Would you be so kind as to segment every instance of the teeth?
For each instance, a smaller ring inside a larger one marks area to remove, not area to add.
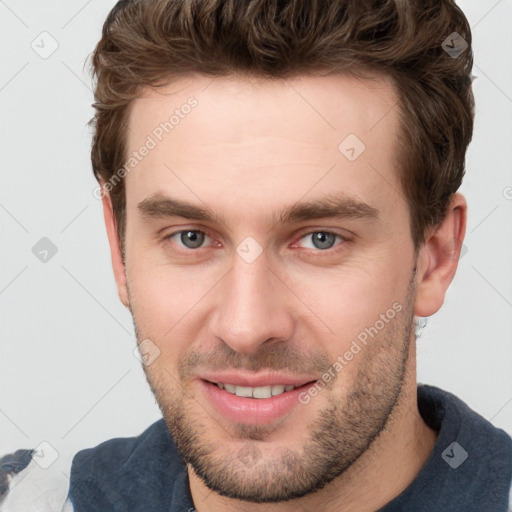
[[[233,394],[237,394],[235,393],[236,389],[236,386],[229,384],[224,384],[224,389],[229,392]]]
[[[293,390],[296,386],[292,385],[278,385],[254,387],[236,386],[231,384],[217,383],[217,386],[221,389],[241,397],[247,397],[259,399],[263,399],[282,394],[284,392]]]
[[[264,387],[259,387],[253,388],[252,392],[252,396],[255,398],[261,398],[259,399],[266,398],[270,398],[272,395],[272,386],[262,386]]]
[[[272,394],[273,396],[278,395],[283,393],[285,389],[285,386],[283,385],[273,385],[272,388]]]
[[[253,388],[240,386],[236,386],[235,393],[237,396],[244,397],[252,397]]]

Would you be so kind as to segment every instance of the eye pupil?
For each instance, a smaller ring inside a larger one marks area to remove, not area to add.
[[[186,247],[191,248],[195,248],[200,247],[204,240],[204,233],[197,231],[183,231],[180,237],[182,242]]]
[[[313,233],[313,242],[316,247],[320,249],[327,249],[333,246],[335,240],[335,236],[333,233],[321,232]]]

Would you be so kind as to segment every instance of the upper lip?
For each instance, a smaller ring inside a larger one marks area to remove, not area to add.
[[[236,386],[251,387],[259,387],[275,385],[291,385],[298,387],[318,379],[315,377],[304,375],[293,375],[276,372],[261,373],[257,374],[240,371],[235,372],[231,371],[224,371],[222,372],[203,372],[197,377],[215,383],[231,384]]]

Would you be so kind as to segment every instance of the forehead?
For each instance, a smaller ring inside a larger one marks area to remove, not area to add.
[[[200,118],[200,124],[194,125],[194,130],[203,143],[203,136],[208,136],[207,140],[237,143],[261,136],[262,127],[267,135],[281,135],[284,126],[287,134],[314,136],[318,131],[327,133],[331,130],[334,143],[345,132],[359,133],[364,137],[366,131],[370,131],[387,118],[382,128],[387,131],[398,119],[390,111],[398,102],[391,79],[382,75],[365,78],[340,73],[323,76],[300,76],[290,79],[271,79],[234,75],[212,78],[194,74],[178,79],[167,85],[159,88],[144,88],[132,104],[129,117],[128,146],[135,147],[140,140],[140,134],[150,133],[156,128],[155,121],[164,122],[169,120],[173,113],[183,120],[183,111],[189,99],[194,97],[198,104],[193,110],[194,118]],[[176,139],[181,131],[186,137],[186,124],[174,118],[172,129]],[[178,131],[178,124],[182,125]]]
[[[291,79],[270,79],[233,76],[213,78],[193,74],[159,89],[145,89],[131,106],[127,136],[127,158],[144,146],[152,146],[126,176],[127,206],[137,203],[154,193],[169,193],[194,199],[220,193],[226,206],[244,190],[246,195],[245,205],[298,200],[303,195],[337,190],[355,197],[373,196],[374,201],[383,203],[399,189],[395,161],[395,150],[398,127],[397,99],[391,80],[384,78],[361,79],[347,74],[334,74],[326,76],[301,76]]]

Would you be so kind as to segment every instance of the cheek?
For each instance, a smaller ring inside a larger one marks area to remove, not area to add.
[[[144,262],[142,256],[137,262],[133,257],[127,268],[130,296],[130,305],[139,338],[143,339],[148,338],[159,347],[160,353],[157,366],[163,366],[168,371],[173,372],[179,361],[196,341],[201,338],[201,330],[205,331],[211,299],[211,292],[223,271],[214,267],[199,269],[192,266],[181,268],[153,260],[146,255]]]
[[[348,341],[366,327],[372,324],[396,302],[403,305],[408,281],[404,271],[404,266],[396,265],[382,256],[380,258],[372,257],[365,261],[351,262],[338,268],[316,268],[312,266],[300,272],[286,269],[286,281],[303,303],[296,302],[297,306],[309,316],[313,312],[328,333],[333,339]]]
[[[147,376],[154,386],[167,390],[174,387],[178,379],[177,368],[179,362],[190,343],[191,333],[186,333],[187,319],[187,312],[190,313],[190,305],[192,301],[190,289],[181,291],[184,281],[174,277],[170,279],[165,273],[143,272],[135,272],[131,269],[127,276],[136,276],[129,279],[130,307],[140,343],[150,339],[150,346],[157,356],[152,363],[144,367]]]
[[[145,267],[149,270],[143,270],[129,274],[134,277],[130,280],[130,288],[132,309],[142,321],[161,337],[181,319],[191,312],[202,296],[206,293],[207,289],[205,280],[196,279],[192,274],[177,270],[172,270],[160,267]]]

